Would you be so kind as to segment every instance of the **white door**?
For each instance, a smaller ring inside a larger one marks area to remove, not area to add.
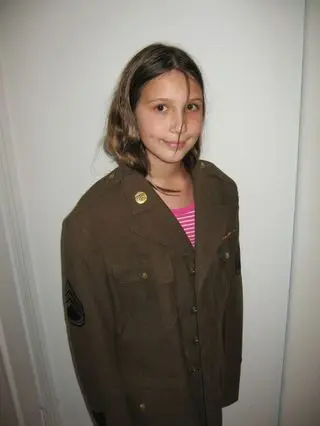
[[[1,190],[2,186],[0,184],[0,198],[1,202],[0,209],[0,425],[3,426],[39,426],[44,426],[41,420],[41,406],[38,395],[33,367],[30,354],[30,350],[27,341],[26,329],[23,322],[21,306],[19,300],[16,284],[15,275],[13,268],[12,258],[10,254],[4,227],[3,214],[3,206],[4,198]],[[3,177],[1,166],[0,168],[0,176]]]

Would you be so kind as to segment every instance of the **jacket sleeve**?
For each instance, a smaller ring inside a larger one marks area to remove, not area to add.
[[[127,411],[126,401],[116,363],[114,336],[113,312],[111,299],[108,288],[104,266],[102,261],[87,241],[87,235],[85,230],[77,229],[65,220],[62,229],[61,248],[63,287],[63,297],[66,326],[72,358],[78,382],[88,410],[93,422],[97,426],[131,426],[129,415]]]
[[[235,255],[233,258],[235,263],[232,267],[233,272],[230,284],[230,289],[226,303],[224,318],[224,337],[225,359],[223,378],[222,406],[227,406],[237,401],[239,396],[240,375],[241,371],[242,351],[243,312],[243,298],[240,251],[239,236],[239,230],[238,209],[237,207],[236,225],[237,239]]]

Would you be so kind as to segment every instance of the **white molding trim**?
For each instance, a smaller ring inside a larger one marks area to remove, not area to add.
[[[8,382],[15,411],[18,420],[19,426],[26,426],[22,412],[21,406],[16,385],[15,379],[6,342],[5,336],[2,325],[1,318],[0,319],[0,356],[2,359],[5,370],[3,373],[6,377]],[[2,393],[2,388],[0,390]],[[1,414],[0,419],[1,421]],[[1,413],[1,408],[0,411]]]
[[[35,283],[35,276],[30,253],[25,220],[14,154],[11,121],[7,106],[2,72],[0,63],[0,184],[3,195],[2,212],[6,237],[10,254],[15,285],[18,296],[18,301],[33,370],[39,405],[39,412],[43,420],[43,426],[62,426],[62,421],[48,353],[45,342],[45,335],[40,316],[40,304]],[[14,364],[11,370],[14,377]]]

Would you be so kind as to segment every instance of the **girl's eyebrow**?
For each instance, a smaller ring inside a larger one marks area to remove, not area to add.
[[[150,103],[162,101],[163,102],[175,102],[171,99],[167,98],[163,98],[159,97],[160,98],[156,98],[149,100],[147,103],[149,104]],[[198,101],[203,102],[203,98],[201,97],[197,97],[195,98],[191,98],[187,100],[187,102],[191,102]]]

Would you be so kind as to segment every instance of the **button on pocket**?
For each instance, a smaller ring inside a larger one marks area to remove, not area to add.
[[[225,251],[223,255],[224,260],[226,261],[230,259],[230,255],[231,256],[229,251]]]
[[[222,243],[219,248],[218,250],[218,254],[220,261],[224,262],[224,263],[228,261],[229,260],[231,256],[229,248],[227,247],[225,243]]]
[[[215,288],[219,298],[222,302],[225,300],[229,292],[231,283],[235,272],[235,255],[237,236],[236,232],[228,232],[226,236],[221,241],[220,245],[217,250],[218,265],[217,284]]]
[[[139,406],[140,411],[144,412],[146,409],[146,405],[144,403],[140,403]]]

